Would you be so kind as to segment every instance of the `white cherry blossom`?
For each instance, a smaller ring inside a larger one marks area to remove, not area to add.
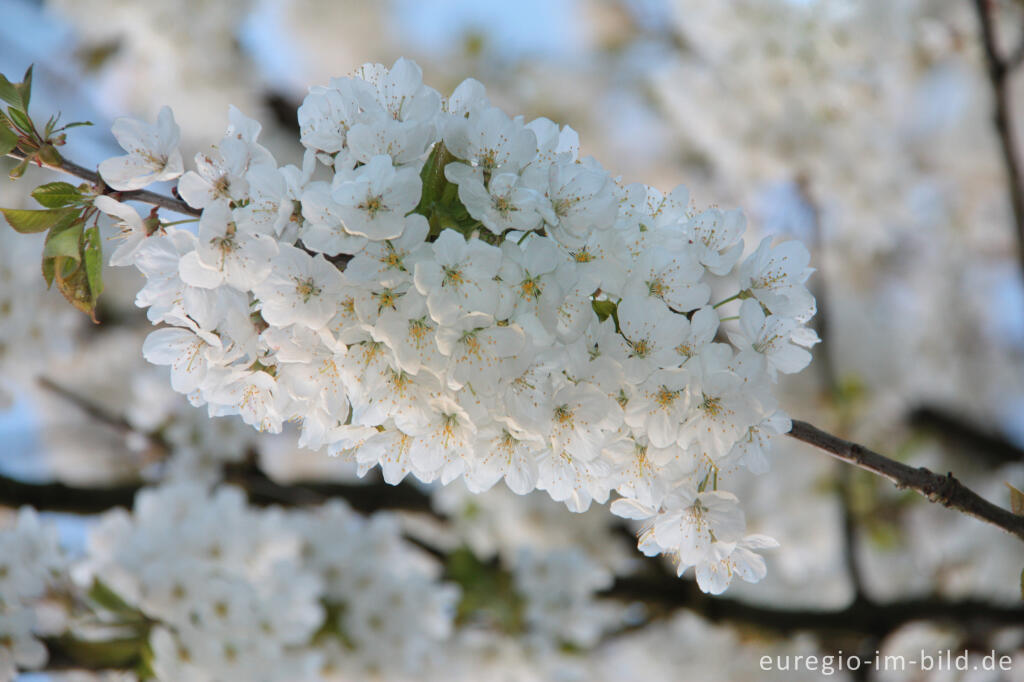
[[[421,188],[421,181],[415,169],[410,167],[395,168],[389,156],[379,155],[372,158],[352,175],[340,173],[335,179],[330,193],[337,204],[337,211],[346,232],[374,240],[393,239],[401,236],[405,223],[405,215],[417,205]]]
[[[427,297],[427,305],[433,319],[443,325],[452,325],[459,316],[475,312],[493,314],[497,308],[497,295],[498,287],[494,277],[499,270],[502,256],[500,250],[477,239],[466,240],[463,236],[452,230],[444,230],[432,245],[432,257],[422,259],[415,264],[414,281],[418,292]]]
[[[180,129],[175,122],[171,108],[164,106],[160,111],[155,124],[147,124],[131,118],[118,118],[114,123],[112,131],[119,144],[129,154],[104,160],[99,166],[100,175],[109,186],[122,191],[138,190],[152,183],[171,180],[180,176],[184,170],[182,157],[178,147],[180,140]]]
[[[295,247],[281,243],[277,256],[272,260],[270,273],[258,284],[252,287],[253,294],[259,301],[260,314],[267,322],[278,327],[299,324],[315,329],[320,329],[333,317],[345,283],[343,275],[319,254],[314,257]]]

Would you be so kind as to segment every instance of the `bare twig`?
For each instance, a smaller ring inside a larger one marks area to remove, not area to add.
[[[826,396],[835,404],[840,415],[844,414],[843,406],[839,403],[842,395],[841,384],[832,351],[831,334],[832,313],[829,304],[827,272],[820,267],[811,286],[817,303],[816,314],[811,323],[820,340],[816,350],[815,364]],[[843,560],[853,591],[855,602],[864,599],[866,594],[862,572],[857,552],[858,538],[858,521],[852,507],[852,470],[842,466],[837,477],[837,492],[840,502]],[[801,175],[797,180],[798,192],[811,213],[811,224],[813,235],[813,246],[817,251],[820,262],[825,263],[825,253],[826,244],[822,232],[820,207],[812,194],[810,182],[806,176]]]
[[[74,391],[44,376],[39,376],[36,381],[40,387],[73,404],[87,416],[98,422],[109,426],[122,433],[138,433],[153,441],[158,441],[159,446],[164,444],[157,435],[148,433],[141,433],[124,417],[110,412],[98,404],[80,395]]]
[[[975,0],[975,6],[979,21],[988,77],[992,86],[994,101],[994,123],[998,134],[1016,226],[1020,264],[1024,269],[1024,174],[1019,154],[1011,109],[1011,99],[1009,89],[1009,78],[1024,57],[1024,49],[1018,50],[1009,58],[1003,57],[999,50],[993,18],[991,0]]]
[[[887,478],[901,488],[914,490],[930,500],[992,524],[1024,540],[1024,518],[989,502],[964,485],[949,472],[944,476],[923,468],[914,468],[891,459],[860,445],[825,432],[806,422],[794,420],[789,436],[818,448],[841,460]]]

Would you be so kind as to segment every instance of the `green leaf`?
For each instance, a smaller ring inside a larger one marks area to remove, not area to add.
[[[19,138],[17,134],[7,127],[3,125],[0,125],[0,156],[4,156],[13,150],[17,146]]]
[[[97,322],[95,315],[96,301],[103,287],[101,277],[102,255],[98,230],[94,227],[84,232],[84,222],[76,211],[72,211],[71,219],[52,228],[48,234],[43,251],[43,275],[48,281],[55,281],[60,292],[74,307],[90,315],[93,322]]]
[[[48,235],[43,250],[43,258],[68,258],[80,263],[82,256],[82,231],[83,223],[79,220],[68,226],[55,226]]]
[[[25,234],[47,231],[59,225],[66,227],[78,216],[78,210],[72,209],[29,210],[23,209],[4,209],[0,208],[0,212],[15,231]]]
[[[27,114],[12,107],[8,109],[8,117],[23,133],[30,134],[32,130],[32,126],[31,121]]]
[[[441,203],[445,191],[449,185],[444,173],[446,165],[455,159],[442,142],[436,145],[429,156],[421,171],[422,191],[420,202],[413,212],[421,214],[430,219],[436,204]]]
[[[103,292],[102,269],[103,260],[102,249],[102,243],[98,227],[94,226],[85,231],[85,246],[83,250],[83,255],[88,285],[93,311],[99,296]]]
[[[17,89],[4,75],[0,74],[0,99],[6,102],[15,108],[24,109],[21,93]]]
[[[82,198],[81,191],[75,186],[65,182],[52,182],[40,186],[31,192],[31,195],[42,205],[49,208],[58,208],[79,202]]]
[[[11,180],[15,180],[23,176],[32,157],[28,157],[23,160],[9,172],[9,177]]]
[[[599,321],[604,321],[617,312],[617,306],[613,301],[607,300],[596,300],[592,302],[592,307],[598,317]]]
[[[499,626],[502,631],[512,634],[522,632],[524,625],[524,612],[525,604],[521,595],[517,592],[512,575],[495,561],[484,563],[465,547],[460,547],[450,554],[445,565],[447,578],[460,586],[461,594],[456,610],[456,622],[463,623],[483,619]]]
[[[136,610],[101,580],[95,577],[87,596],[94,602],[103,608],[116,613],[132,612]]]
[[[20,83],[12,83],[4,76],[0,73],[0,99],[11,105],[12,110],[27,114],[28,109],[31,96],[33,65],[30,65]]]
[[[43,258],[41,267],[43,276],[47,284],[48,289],[51,287],[55,277],[56,259],[52,258]]]
[[[1023,492],[1007,482],[1005,484],[1010,492],[1010,505],[1012,513],[1019,515],[1024,515],[1024,492]]]
[[[51,116],[48,120],[46,124],[45,124],[43,136],[48,139],[54,131],[57,123],[59,119],[59,113]]]
[[[73,122],[65,125],[60,130],[65,130],[76,127],[85,126],[93,126],[94,124],[90,121],[81,121],[77,122]]]
[[[14,86],[20,95],[21,97],[23,110],[27,113],[29,107],[32,87],[32,79],[34,64],[28,67],[21,83]]]
[[[54,146],[47,144],[43,144],[38,151],[38,156],[42,162],[51,166],[58,167],[62,164],[63,160],[61,156]]]
[[[89,668],[130,668],[138,665],[141,659],[141,652],[146,640],[146,633],[141,633],[135,636],[112,639],[103,639],[93,640],[75,637],[70,634],[65,634],[55,639],[55,647],[73,661]]]

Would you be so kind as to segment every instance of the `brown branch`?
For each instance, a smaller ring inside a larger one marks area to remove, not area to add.
[[[1015,50],[1004,60],[1008,71],[1012,71],[1019,67],[1024,61],[1024,40],[1022,40]]]
[[[75,176],[88,182],[94,187],[97,192],[111,196],[120,201],[137,201],[160,207],[186,215],[197,217],[201,215],[201,210],[192,208],[184,201],[146,190],[118,191],[108,187],[97,173],[72,162],[62,158],[60,165],[54,165],[39,161],[40,166]],[[22,160],[26,158],[25,154],[17,149],[6,155],[12,158]]]
[[[886,457],[863,446],[843,439],[823,431],[806,422],[793,420],[792,429],[787,435],[824,451],[839,459],[889,479],[899,488],[914,490],[928,499],[994,525],[1024,540],[1024,516],[1016,515],[1008,510],[992,504],[964,485],[949,472],[944,476],[933,472],[924,467],[914,468]]]
[[[908,412],[907,421],[911,427],[930,432],[952,444],[970,451],[973,457],[984,458],[988,464],[997,466],[1009,463],[1024,463],[1024,449],[1017,445],[1001,434],[978,425],[938,406],[930,405],[921,405]]]
[[[811,286],[817,305],[816,313],[811,323],[819,338],[815,360],[815,364],[825,393],[839,415],[845,414],[841,400],[842,396],[841,383],[832,350],[831,335],[832,314],[829,304],[827,272],[820,267]],[[843,561],[856,601],[865,597],[863,573],[857,552],[858,540],[858,520],[853,509],[852,478],[850,468],[842,467],[837,479],[837,493],[840,501]],[[826,245],[821,226],[821,209],[812,194],[809,178],[802,174],[797,179],[797,188],[802,199],[812,214],[813,246],[823,264]]]
[[[360,483],[297,482],[285,484],[275,482],[253,464],[244,464],[236,467],[228,466],[225,471],[225,482],[237,485],[247,492],[250,503],[259,506],[279,505],[286,506],[299,506],[318,505],[333,499],[343,499],[356,511],[367,513],[390,509],[433,513],[430,494],[405,481],[393,486],[380,480]]]
[[[92,514],[101,513],[116,507],[131,509],[136,494],[142,485],[134,483],[99,487],[77,487],[58,482],[37,483],[24,481],[0,474],[0,506],[14,508],[25,506],[31,506],[41,511],[50,511],[83,514]]]
[[[157,435],[146,433],[140,433],[126,418],[111,413],[98,404],[87,399],[73,391],[44,376],[39,376],[36,380],[39,386],[73,404],[87,416],[96,421],[107,425],[122,433],[138,433],[152,440],[158,440]]]
[[[747,624],[783,634],[796,631],[841,632],[870,636],[883,636],[907,623],[920,620],[961,624],[1016,625],[1024,621],[1024,607],[999,605],[976,599],[950,601],[935,597],[914,598],[879,604],[866,599],[855,601],[845,608],[832,610],[806,609],[790,609],[756,605],[730,598],[716,597],[702,593],[693,581],[680,579],[668,573],[658,576],[620,577],[604,595],[619,600],[640,601],[656,607],[684,608],[695,611],[711,622],[721,621]]]
[[[991,0],[975,0],[975,6],[979,21],[987,71],[994,97],[994,122],[999,138],[1010,198],[1016,225],[1019,263],[1024,269],[1024,175],[1018,151],[1011,109],[1011,99],[1009,89],[1009,78],[1021,60],[1015,55],[1007,59],[1000,54],[992,12]]]
[[[301,506],[318,505],[330,499],[343,499],[357,511],[368,513],[388,509],[431,512],[430,495],[407,483],[394,486],[380,482],[356,483],[299,482],[292,484],[279,484],[257,469],[233,469],[229,466],[224,482],[236,485],[246,491],[251,504],[258,506]],[[58,482],[35,483],[0,474],[0,506],[13,508],[31,506],[39,510],[81,514],[101,513],[116,507],[131,509],[136,495],[146,485],[140,482],[98,487],[80,487]]]

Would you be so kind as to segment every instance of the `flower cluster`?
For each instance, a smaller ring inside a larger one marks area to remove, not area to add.
[[[149,633],[153,673],[160,680],[229,680],[322,679],[345,671],[360,679],[370,670],[407,674],[423,666],[440,641],[448,637],[458,589],[438,582],[439,567],[401,539],[397,522],[385,513],[365,519],[338,502],[311,513],[253,510],[240,490],[223,486],[211,494],[204,485],[173,484],[139,493],[134,512],[111,511],[91,534],[87,573],[124,603],[124,609],[136,609],[154,623]]]
[[[19,669],[39,667],[45,663],[48,656],[46,647],[36,638],[42,628],[36,612],[45,597],[67,580],[67,562],[57,545],[57,535],[54,528],[43,526],[34,510],[24,507],[18,514],[14,527],[0,529],[0,680],[13,680]]]
[[[543,118],[527,122],[490,105],[480,83],[468,79],[446,98],[424,84],[418,66],[400,59],[390,69],[376,64],[312,90],[298,112],[305,161],[281,168],[258,140],[260,125],[232,109],[226,136],[179,178],[178,193],[201,214],[196,232],[148,224],[110,201],[96,206],[119,217],[128,239],[117,260],[134,263],[148,280],[136,299],[154,323],[165,323],[143,345],[147,360],[170,367],[172,386],[214,415],[236,414],[260,430],[277,432],[287,420],[301,423],[301,445],[352,457],[363,472],[380,465],[386,480],[395,483],[410,473],[424,482],[463,479],[477,493],[503,479],[517,494],[540,488],[578,513],[618,492],[613,512],[649,521],[640,548],[677,557],[680,571],[695,565],[702,588],[720,592],[734,573],[750,581],[764,576],[764,563],[752,550],[771,545],[764,537],[747,535],[737,498],[721,489],[722,475],[743,465],[761,472],[768,438],[789,428],[771,392],[776,376],[806,367],[816,335],[804,325],[815,312],[807,287],[809,253],[800,243],[765,240],[743,260],[745,219],[739,210],[693,210],[685,186],[666,194],[642,184],[623,185],[592,158],[580,158],[576,133]],[[129,155],[106,165],[124,187],[177,177],[176,126],[163,113],[157,126],[117,124],[118,139]]]

